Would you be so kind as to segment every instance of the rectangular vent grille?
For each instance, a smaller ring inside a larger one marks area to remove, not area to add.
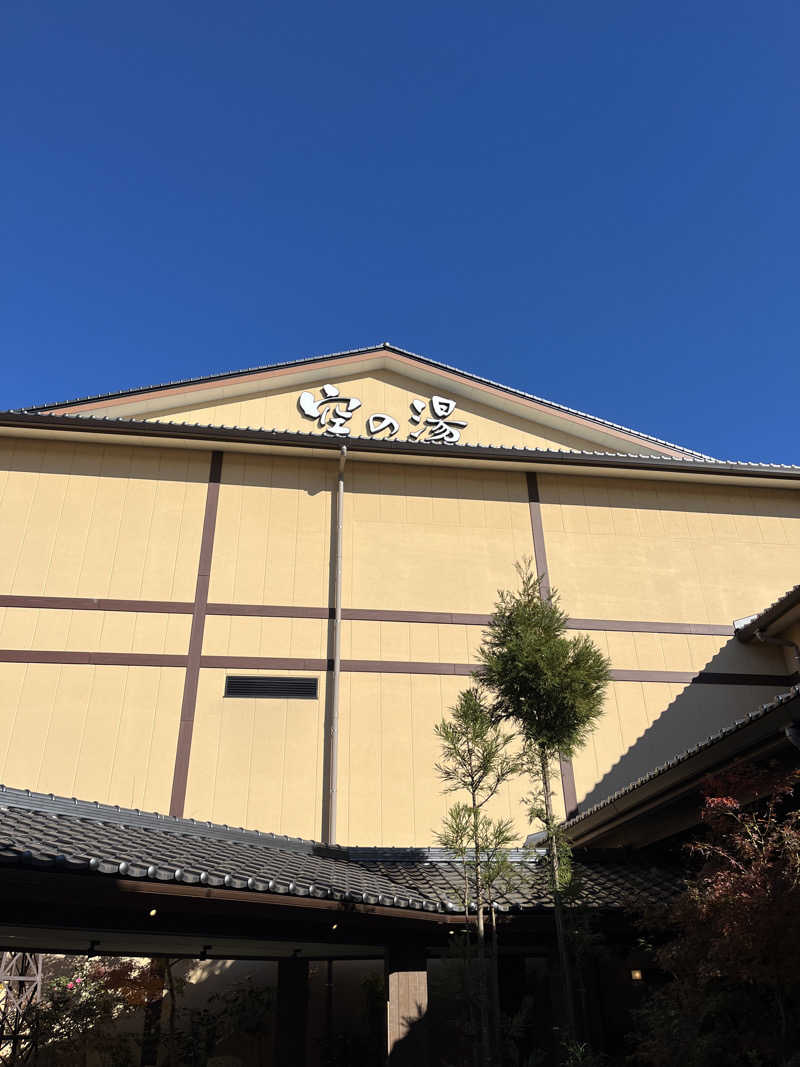
[[[225,682],[225,697],[288,699],[317,699],[318,691],[318,679],[306,677],[270,677],[248,676],[227,676]]]

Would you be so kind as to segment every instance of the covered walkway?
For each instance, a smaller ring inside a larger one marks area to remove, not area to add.
[[[203,960],[271,960],[277,962],[276,1064],[309,1064],[309,963],[316,961],[373,961],[373,967],[383,965],[387,1055],[390,1062],[425,1062],[427,1051],[428,972],[432,961],[447,959],[464,923],[462,866],[440,850],[346,848],[2,787],[0,794],[0,944],[5,949],[72,954],[180,957]],[[551,905],[544,866],[536,853],[514,853],[516,878],[498,900],[498,939],[509,988],[521,982],[519,967],[525,959],[546,959],[551,951]],[[574,907],[606,916],[610,926],[621,922],[625,907],[669,898],[676,886],[674,871],[645,864],[585,855],[576,861],[577,891]]]

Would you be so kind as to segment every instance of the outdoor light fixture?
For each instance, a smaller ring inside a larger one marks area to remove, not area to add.
[[[156,908],[152,908],[149,912],[149,916],[151,917],[155,917],[157,913],[157,909]]]
[[[336,930],[338,926],[338,923],[334,923],[333,925],[332,923],[332,930]]]
[[[631,969],[631,980],[637,982],[643,980],[643,972],[639,969]]]

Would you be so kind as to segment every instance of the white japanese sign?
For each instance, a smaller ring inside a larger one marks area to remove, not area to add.
[[[456,409],[456,401],[434,394],[429,401],[415,399],[411,403],[406,437],[410,440],[453,444],[459,442],[462,429],[468,425],[465,421],[451,417]],[[298,407],[303,416],[314,421],[322,433],[344,437],[349,436],[351,431],[349,423],[353,413],[363,406],[361,400],[355,397],[343,397],[336,385],[324,384],[316,397],[312,392],[303,391],[298,398]],[[400,433],[400,422],[395,418],[380,411],[369,415],[365,423],[367,435],[374,438],[392,439]]]

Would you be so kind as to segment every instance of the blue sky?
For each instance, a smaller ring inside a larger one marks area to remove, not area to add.
[[[720,457],[799,463],[800,233],[800,7],[789,2],[576,2],[351,4],[179,3],[7,2],[0,15],[0,144],[0,345],[3,407],[14,407],[368,345],[383,340]]]

